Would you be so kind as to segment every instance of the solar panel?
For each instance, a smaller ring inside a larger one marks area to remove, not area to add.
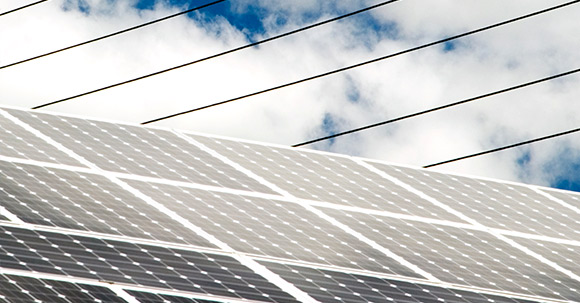
[[[33,302],[78,303],[101,302],[122,303],[127,302],[117,296],[114,292],[107,288],[77,283],[73,283],[11,275],[0,275],[0,288],[2,292],[0,298],[4,302]]]
[[[231,140],[210,138],[199,136],[191,136],[196,140],[221,153],[247,169],[273,183],[297,198],[335,203],[342,205],[408,214],[457,221],[462,221],[455,216],[441,209],[433,208],[430,203],[405,190],[359,165],[348,158],[299,150],[291,150],[255,144],[236,142]]]
[[[557,203],[547,198],[536,191],[524,186],[513,184],[508,184],[492,181],[477,180],[459,176],[450,176],[439,173],[421,171],[400,167],[396,168],[392,166],[377,163],[376,166],[392,176],[408,182],[413,182],[413,186],[418,189],[489,227],[536,234],[546,236],[573,239],[577,239],[580,234],[580,221],[569,216],[567,210]],[[546,216],[551,219],[545,220]]]
[[[6,117],[0,115],[0,156],[1,156],[40,161],[44,162],[66,164],[64,165],[84,166],[77,161],[43,140],[37,137]]]
[[[520,184],[453,175],[339,155],[173,131],[11,109],[0,109],[0,302],[174,302],[178,303],[235,302],[522,302],[580,302],[580,194]]]

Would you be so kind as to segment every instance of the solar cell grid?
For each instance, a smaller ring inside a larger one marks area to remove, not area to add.
[[[0,298],[4,299],[8,302],[36,302],[65,303],[83,303],[98,302],[123,303],[127,301],[121,299],[113,292],[107,288],[66,282],[10,275],[0,275]]]
[[[142,302],[208,303],[225,301],[297,302],[279,286],[301,299],[301,295],[253,262],[259,263],[320,302],[370,302],[533,303],[500,293],[507,292],[538,297],[536,301],[565,300],[580,302],[579,250],[573,243],[580,240],[580,195],[576,194],[432,172],[316,152],[205,137],[162,130],[28,112],[10,109],[0,112],[0,206],[4,209],[0,216],[0,268],[11,272],[0,274],[0,302],[126,302],[112,288],[45,279],[47,275],[100,280],[99,285],[126,283],[127,292]],[[215,238],[212,243],[148,203],[147,196]],[[95,165],[88,168],[47,141],[53,140]],[[420,191],[466,216],[460,217],[415,194]],[[272,197],[279,194],[261,182],[265,181],[298,199]],[[547,241],[527,239],[509,230],[543,236]],[[12,275],[15,270],[27,271],[31,277]],[[195,294],[212,300],[192,299],[183,293]],[[340,206],[357,207],[354,211],[338,210]],[[32,127],[15,123],[10,114]],[[564,202],[549,200],[542,191]],[[31,225],[19,225],[12,215]],[[228,251],[215,252],[216,245]],[[44,141],[37,132],[51,139]],[[337,219],[338,224],[324,215]]]
[[[578,209],[580,209],[580,194],[577,192],[548,189],[546,188],[540,188],[539,191],[547,194],[561,201],[570,207],[568,209],[572,210],[570,216],[576,218],[576,214],[579,214]]]
[[[254,254],[362,269],[383,271],[417,277],[416,274],[352,236],[329,223],[297,204],[258,198],[166,185],[124,180],[129,184],[192,222],[197,224],[209,233],[238,251]]]
[[[85,167],[74,159],[23,128],[6,118],[2,116],[2,112],[0,109],[0,155],[10,157],[46,162]]]
[[[136,291],[130,291],[126,291],[140,301],[138,302],[145,303],[215,303],[218,301],[212,301],[175,296],[160,294],[144,292]]]
[[[580,273],[580,266],[579,262],[580,258],[580,246],[576,246],[557,243],[516,237],[510,237],[515,241],[520,244],[541,255],[551,261],[576,274]],[[576,300],[580,299],[580,281],[571,291],[576,293]]]
[[[493,295],[466,291],[416,283],[406,282],[398,280],[373,277],[334,271],[291,265],[268,262],[262,262],[265,266],[299,287],[321,302],[439,302],[462,303],[481,303],[485,302],[508,303],[532,303],[530,301],[515,299]]]
[[[567,214],[562,207],[540,195],[527,187],[515,185],[508,185],[492,181],[484,181],[458,176],[449,176],[444,174],[388,165],[372,162],[373,165],[432,197],[476,220],[480,223],[489,227],[567,239],[580,239],[580,222]]]
[[[0,257],[3,267],[87,278],[118,283],[126,283],[144,286],[201,293],[212,295],[240,298],[270,302],[295,302],[294,299],[260,276],[230,257],[218,255],[146,245],[45,232],[35,231],[11,227],[0,227]],[[61,251],[62,255],[57,262],[53,259],[57,251]],[[29,246],[28,242],[38,243],[34,249]]]
[[[11,114],[37,129],[47,136],[96,165],[103,170],[187,182],[244,190],[251,190],[272,193],[269,189],[216,159],[169,131],[149,129],[140,127],[93,121],[13,110],[6,110]]]
[[[347,158],[328,155],[322,155],[315,152],[311,152],[272,147],[192,135],[194,139],[234,161],[296,197],[311,200],[329,202],[338,204],[400,213],[461,222],[459,218],[439,208],[386,180]]]
[[[30,165],[16,164],[0,161],[0,177],[2,181],[0,188],[0,205],[24,221],[29,223],[120,235],[165,241],[213,247],[212,245],[166,215],[160,212],[104,177],[97,175],[41,167]]]
[[[437,226],[427,223],[407,221],[393,218],[372,216],[326,209],[324,211],[363,234],[408,260],[445,282],[488,288],[561,299],[578,299],[570,294],[570,289],[578,288],[579,282],[524,253],[488,233],[475,230],[468,230],[445,226]]]

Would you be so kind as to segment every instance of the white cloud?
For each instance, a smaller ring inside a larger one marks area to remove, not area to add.
[[[344,73],[161,122],[157,125],[290,145],[324,134],[323,119],[331,117],[335,130],[345,130],[463,99],[579,67],[580,63],[577,17],[580,12],[580,4],[457,41],[454,51],[446,52],[438,46],[363,67]],[[374,25],[395,26],[396,41],[383,33],[373,33],[371,26],[356,17],[206,62],[53,106],[47,110],[136,123],[235,97],[380,56],[555,5],[564,1],[447,1],[402,0],[373,11]],[[331,145],[327,142],[316,145],[338,152],[415,165],[423,165],[580,126],[578,75],[566,78],[338,139]],[[247,43],[245,35],[221,17],[203,23],[181,17],[124,35],[0,71],[0,103],[8,105],[29,107],[56,100],[200,58]],[[83,14],[61,0],[55,0],[0,18],[0,65],[9,63],[176,12],[179,8],[158,4],[154,10],[139,11],[132,8],[133,1],[90,0],[91,13]],[[571,137],[446,165],[439,169],[476,175],[546,184],[568,167],[557,160],[566,155],[578,155],[580,140]],[[240,12],[258,7],[266,20],[267,36],[302,25],[315,15],[324,18],[373,4],[379,1],[275,1],[243,0],[233,8]],[[22,5],[20,0],[4,0],[0,5],[1,12]],[[516,162],[527,152],[531,153],[529,163],[523,167]],[[288,21],[281,25],[273,19],[277,13]]]

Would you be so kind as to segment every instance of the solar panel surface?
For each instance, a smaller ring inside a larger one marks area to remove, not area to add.
[[[457,176],[332,154],[185,133],[11,109],[0,109],[0,302],[400,302],[580,302],[580,194],[505,182]]]

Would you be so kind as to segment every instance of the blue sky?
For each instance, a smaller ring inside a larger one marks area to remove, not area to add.
[[[577,6],[491,31],[354,70],[209,110],[161,122],[156,125],[285,145],[290,145],[339,131],[370,124],[544,77],[576,67],[580,60],[578,34],[576,20],[580,10]],[[542,9],[564,1],[533,0],[507,4],[503,1],[425,2],[402,0],[358,16],[183,69],[85,97],[47,109],[59,112],[136,123],[257,91],[381,56]],[[230,0],[189,15],[68,52],[5,70],[0,75],[0,95],[9,105],[29,107],[197,59],[308,24],[375,4],[381,1]],[[572,77],[488,99],[483,101],[325,142],[314,148],[415,166],[420,166],[577,127],[580,123],[578,77]],[[1,32],[0,63],[8,63],[105,34],[209,2],[199,1],[62,0],[53,0],[21,14],[0,19],[0,27],[15,29]],[[570,137],[439,167],[443,171],[552,186],[576,190],[580,188],[580,139]],[[0,5],[4,10],[17,6],[20,0],[5,0]]]

